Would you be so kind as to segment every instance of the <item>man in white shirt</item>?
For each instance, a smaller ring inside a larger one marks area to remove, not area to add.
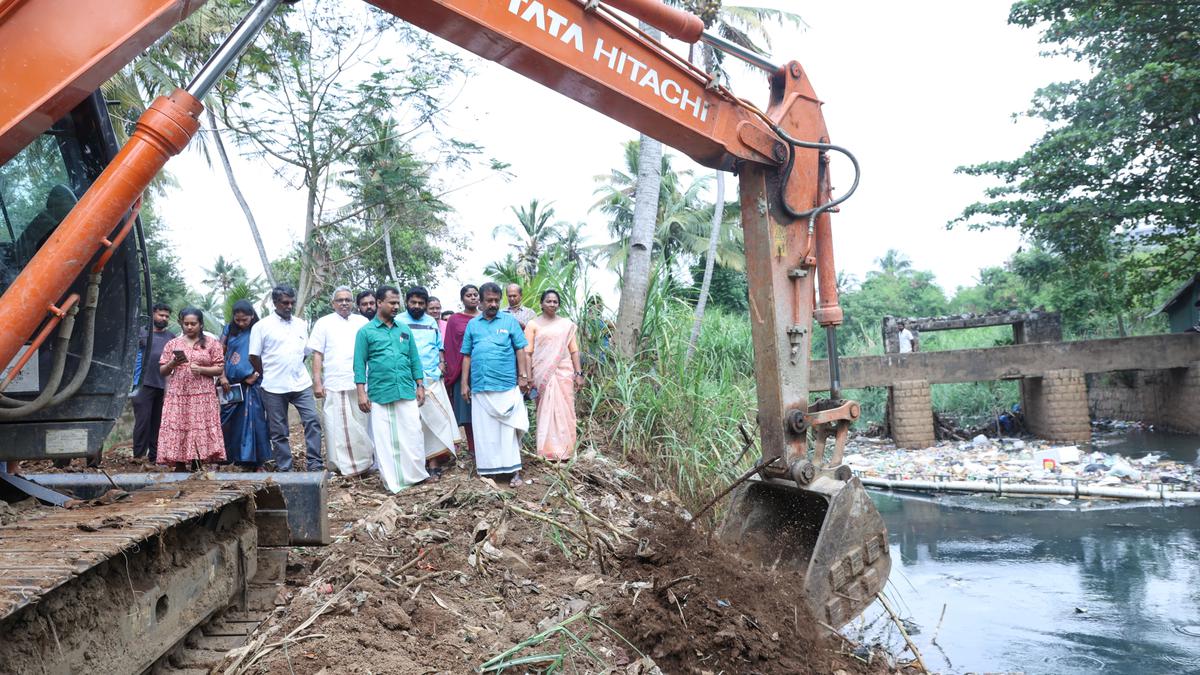
[[[306,448],[306,471],[320,471],[324,469],[321,451],[321,429],[315,405],[311,378],[304,364],[308,339],[307,324],[301,319],[293,318],[296,291],[288,285],[280,285],[271,290],[275,311],[253,325],[248,352],[252,364],[262,377],[262,394],[277,471],[292,471],[292,459],[288,429],[288,404],[295,407],[303,423]]]
[[[916,351],[917,342],[915,336],[908,328],[906,324],[902,323],[900,325],[901,330],[898,335],[899,349],[899,353],[910,353]]]
[[[321,317],[314,325],[307,345],[313,356],[312,376],[314,398],[323,400],[323,420],[329,464],[336,473],[347,476],[357,475],[369,470],[373,462],[373,444],[367,429],[368,415],[359,409],[353,370],[355,341],[358,330],[369,322],[363,315],[353,313],[354,297],[349,287],[341,286],[334,290],[332,298],[334,313]]]

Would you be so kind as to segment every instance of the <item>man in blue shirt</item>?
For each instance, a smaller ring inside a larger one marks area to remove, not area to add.
[[[458,426],[443,381],[443,373],[445,369],[444,348],[437,318],[425,312],[430,299],[427,290],[419,285],[408,289],[405,298],[406,312],[397,319],[410,329],[423,365],[426,396],[425,404],[420,407],[421,426],[424,438],[424,450],[427,470],[432,480],[439,480],[445,466],[453,459],[455,441],[459,440]]]
[[[508,485],[515,487],[521,485],[520,441],[530,424],[522,395],[529,389],[530,365],[524,348],[527,343],[519,322],[510,314],[500,312],[501,290],[497,284],[489,282],[479,287],[482,314],[468,323],[463,338],[461,352],[464,356],[462,396],[472,404],[472,428],[475,442],[476,470],[481,475],[512,475]]]

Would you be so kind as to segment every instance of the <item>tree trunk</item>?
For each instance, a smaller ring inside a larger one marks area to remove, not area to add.
[[[265,277],[273,288],[276,284],[268,257],[254,216],[234,176],[231,165],[218,128],[216,118],[211,108],[208,108],[207,113],[212,133],[212,138],[217,149],[229,184],[233,193],[243,212],[259,254]]]
[[[724,213],[725,173],[719,169],[716,173],[716,196],[710,231],[710,238],[703,277],[685,359],[685,363],[689,362],[694,353],[700,332],[715,265],[715,260]]]
[[[640,140],[639,167],[635,192],[635,202],[627,256],[622,281],[622,288],[614,337],[614,343],[618,354],[631,359],[637,352],[650,280],[653,243],[657,217],[661,177],[662,146],[659,142],[643,134]]]
[[[317,263],[314,249],[317,245],[313,233],[315,229],[317,190],[315,183],[310,179],[305,181],[307,188],[307,195],[305,229],[302,241],[299,265],[300,273],[299,277],[295,309],[295,314],[300,316],[305,305],[311,297],[315,267]]]
[[[385,245],[385,250],[388,267],[392,283],[397,283],[399,279],[394,263],[392,242],[390,232],[391,227],[390,223],[385,225],[384,241]]]
[[[637,353],[650,281],[653,244],[657,221],[661,181],[662,144],[644,134],[640,137],[639,161],[632,226],[629,238],[629,248],[622,277],[622,289],[613,337],[613,344],[618,354],[629,359]],[[640,28],[654,39],[661,40],[661,31],[641,21]]]

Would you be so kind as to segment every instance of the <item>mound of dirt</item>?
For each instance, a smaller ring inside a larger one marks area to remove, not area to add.
[[[814,622],[797,596],[798,577],[748,564],[673,514],[654,513],[652,527],[642,528],[640,544],[628,550],[620,575],[628,579],[636,578],[646,587],[639,602],[615,602],[610,611],[615,626],[635,643],[643,645],[662,670],[673,673],[734,672],[739,673],[826,673],[857,668],[845,655],[836,653],[831,633]]]
[[[456,468],[439,481],[390,496],[378,480],[333,479],[329,508],[336,541],[328,547],[293,549],[282,604],[243,650],[230,655],[225,672],[386,673],[542,672],[563,670],[582,673],[886,673],[890,670],[879,659],[871,666],[851,655],[849,646],[806,618],[790,583],[722,551],[682,521],[682,508],[670,493],[649,494],[637,477],[601,457],[581,459],[569,469],[531,461],[525,475],[534,481],[513,491]]]

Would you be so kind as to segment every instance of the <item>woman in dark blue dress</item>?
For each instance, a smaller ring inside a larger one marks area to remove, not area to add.
[[[249,301],[242,300],[235,303],[232,308],[233,320],[225,329],[222,340],[225,346],[225,369],[221,384],[242,384],[243,401],[224,404],[221,409],[221,419],[227,459],[246,470],[260,469],[271,456],[267,421],[261,397],[260,376],[251,365],[248,352],[251,328],[259,317]]]

